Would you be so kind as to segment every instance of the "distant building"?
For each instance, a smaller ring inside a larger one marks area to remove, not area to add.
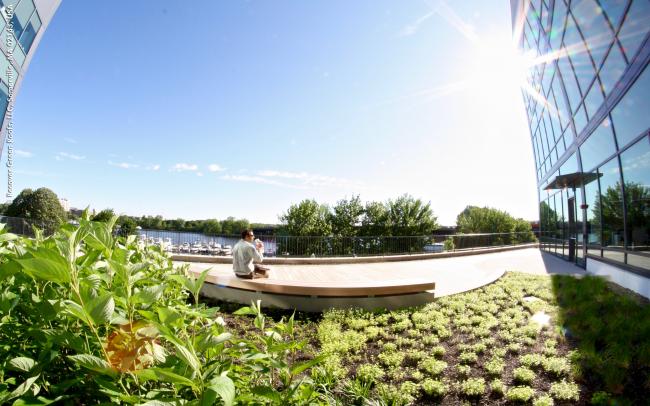
[[[59,201],[61,205],[65,212],[66,212],[70,211],[70,207],[69,202],[67,199],[68,198],[60,198]]]
[[[570,261],[592,273],[610,276],[613,281],[645,295],[650,296],[650,192],[650,13],[650,0],[603,1],[599,0],[566,1],[560,0],[511,0],[513,33],[522,50],[533,54],[539,63],[531,68],[523,98],[527,113],[534,154],[540,209],[541,248]]]
[[[45,30],[57,9],[61,0],[0,0],[0,29],[2,33],[0,43],[0,118],[2,122],[0,130],[0,156],[4,146],[7,133],[8,116],[12,114],[8,109],[9,88],[13,87],[13,94],[14,100],[19,90],[26,71]],[[8,31],[10,22],[13,27],[13,35]]]

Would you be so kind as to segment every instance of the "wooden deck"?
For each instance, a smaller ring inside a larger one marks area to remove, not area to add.
[[[271,270],[269,279],[260,279],[250,280],[238,278],[231,271],[211,270],[205,282],[222,287],[226,287],[254,292],[287,295],[318,297],[369,297],[401,295],[435,290],[435,282],[423,278],[404,278],[396,279],[387,275],[358,275],[342,272],[304,272]],[[198,275],[200,270],[190,270],[194,275]]]

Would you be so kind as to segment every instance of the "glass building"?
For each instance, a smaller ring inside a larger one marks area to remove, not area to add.
[[[650,289],[636,286],[650,275],[650,67],[650,0],[511,0],[513,34],[522,51],[533,60],[523,92],[534,154],[539,196],[540,220],[540,245],[542,249],[571,261],[593,273],[607,274],[616,282],[625,279],[637,289]]]
[[[12,109],[8,111],[10,94],[15,98],[36,48],[46,28],[62,0],[0,0],[0,116],[2,120],[0,135],[0,156],[2,152],[7,134],[7,127],[11,121]]]

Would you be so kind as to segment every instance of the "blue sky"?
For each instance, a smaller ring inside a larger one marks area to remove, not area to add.
[[[528,219],[537,219],[535,180],[532,152],[518,80],[510,67],[511,28],[509,2],[375,1],[196,1],[183,3],[167,1],[96,2],[63,0],[34,56],[18,96],[14,116],[14,190],[47,186],[75,207],[112,208],[121,213],[191,219],[241,217],[260,222],[275,222],[288,205],[310,197],[329,204],[358,193],[363,201],[392,199],[405,192],[429,202],[442,224],[454,224],[456,215],[468,204],[494,206]]]

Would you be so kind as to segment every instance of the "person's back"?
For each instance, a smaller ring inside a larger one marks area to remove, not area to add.
[[[253,243],[254,235],[252,230],[244,230],[242,233],[242,239],[234,246],[232,251],[233,261],[233,270],[236,276],[243,278],[253,279],[255,277],[267,277],[266,272],[268,269],[254,264],[254,262],[263,262],[263,244],[259,241],[256,247]]]

